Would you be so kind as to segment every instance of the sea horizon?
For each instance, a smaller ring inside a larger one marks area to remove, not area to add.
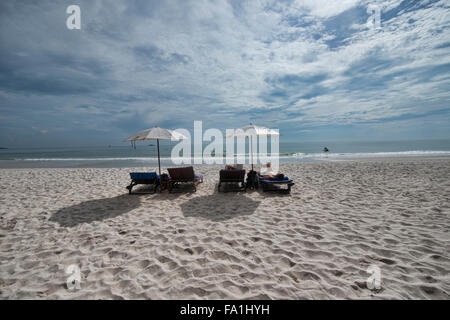
[[[83,167],[104,168],[141,167],[156,166],[158,160],[157,156],[156,143],[152,141],[147,141],[136,145],[136,149],[129,145],[70,147],[47,147],[43,148],[35,147],[27,148],[19,147],[0,149],[0,168],[36,168],[65,167],[72,168]],[[417,157],[450,157],[450,139],[427,139],[422,140],[372,141],[319,141],[279,142],[279,163],[315,162],[333,160],[376,158]],[[176,166],[171,157],[171,151],[177,142],[162,141],[160,148],[160,161],[163,166]],[[247,142],[245,155],[246,159],[245,164],[249,164],[250,155]],[[202,158],[197,154],[193,154],[193,144],[191,144],[192,150],[191,160]],[[212,157],[203,156],[203,160],[214,158],[220,158],[221,154],[217,154]],[[222,155],[225,164],[226,149]],[[255,148],[253,157],[257,158],[257,152]],[[203,149],[209,143],[203,143]],[[328,152],[322,151],[326,147]],[[238,155],[235,151],[234,158]]]

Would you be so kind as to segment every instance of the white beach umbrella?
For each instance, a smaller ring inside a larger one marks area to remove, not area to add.
[[[254,124],[250,124],[241,128],[235,129],[233,133],[233,134],[226,136],[226,138],[231,138],[238,137],[236,138],[245,137],[249,137],[250,141],[251,153],[251,158],[252,170],[253,172],[253,137],[264,136],[280,136],[281,134],[276,130],[270,129],[265,127],[253,125]]]
[[[161,128],[157,126],[141,131],[125,139],[125,141],[132,141],[153,140],[157,140],[158,160],[159,173],[161,176],[160,155],[159,140],[175,140],[188,139],[187,137],[180,133],[176,131],[168,129]]]

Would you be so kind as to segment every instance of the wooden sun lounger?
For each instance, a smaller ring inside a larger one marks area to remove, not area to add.
[[[194,188],[194,192],[196,192],[196,188],[197,184],[203,182],[203,176],[201,175],[196,175],[192,166],[191,167],[173,168],[171,168],[167,169],[169,173],[170,179],[169,178],[168,188],[169,192],[172,192],[173,188],[176,184],[183,183],[192,183],[192,184]]]
[[[241,183],[241,187],[237,190],[239,191],[243,190],[245,191],[246,190],[245,177],[245,170],[243,169],[241,170],[220,170],[219,174],[220,178],[218,186],[218,190],[220,193],[220,188],[222,183]]]

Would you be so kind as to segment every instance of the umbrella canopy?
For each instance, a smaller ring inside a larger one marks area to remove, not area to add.
[[[161,128],[157,126],[149,129],[143,130],[125,139],[125,141],[132,141],[153,140],[157,140],[158,160],[159,173],[161,176],[160,155],[159,140],[173,140],[188,139],[187,137],[180,133],[173,130]]]
[[[174,140],[187,139],[187,137],[180,133],[173,130],[161,128],[156,126],[154,127],[149,129],[143,130],[127,138],[125,141],[129,141],[150,140],[160,140],[158,139]]]
[[[249,137],[250,141],[251,151],[251,156],[252,172],[253,170],[253,137],[264,136],[280,136],[281,134],[276,130],[270,129],[265,127],[253,125],[254,124],[250,124],[241,128],[235,129],[233,133],[233,134],[226,136],[226,138],[232,138],[236,137],[239,138],[244,137]]]

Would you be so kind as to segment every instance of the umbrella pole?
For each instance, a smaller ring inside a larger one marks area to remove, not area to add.
[[[158,156],[158,160],[159,174],[161,177],[161,173],[160,158],[160,150],[159,143],[159,139],[157,139]]]
[[[252,136],[250,137],[251,141],[251,158],[252,170],[252,172],[254,168],[253,167],[253,142],[252,144],[253,139],[252,139],[253,137]]]

